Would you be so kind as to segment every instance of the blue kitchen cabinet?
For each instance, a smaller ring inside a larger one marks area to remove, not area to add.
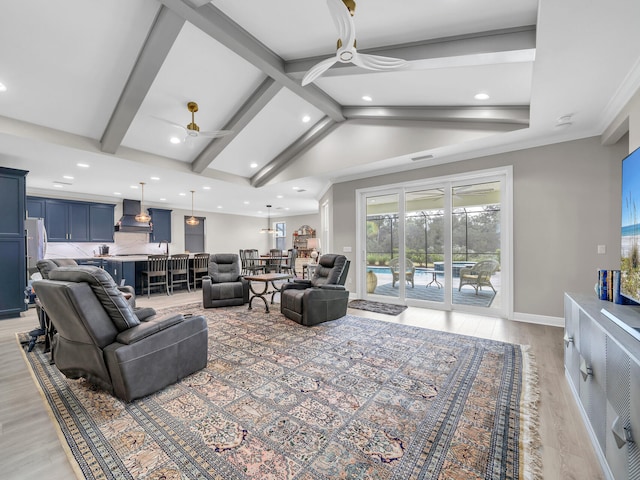
[[[45,218],[45,199],[37,197],[27,197],[27,218]]]
[[[90,241],[97,242],[113,242],[114,238],[114,205],[104,204],[91,204],[89,208],[89,235]]]
[[[114,224],[114,205],[40,197],[27,197],[27,208],[29,218],[44,218],[49,242],[113,242]]]
[[[78,242],[89,241],[89,204],[80,202],[46,199],[45,224],[49,241],[54,242]]]
[[[26,212],[26,179],[27,171],[0,167],[0,318],[18,317],[27,307],[24,301],[27,277],[26,238],[24,221]]]

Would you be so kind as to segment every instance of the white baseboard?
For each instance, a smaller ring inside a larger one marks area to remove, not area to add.
[[[517,321],[535,324],[538,324],[557,327],[564,328],[565,324],[565,321],[563,317],[555,317],[542,315],[514,312],[513,315],[512,320]]]

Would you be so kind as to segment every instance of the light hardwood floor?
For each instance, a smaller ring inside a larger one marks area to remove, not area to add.
[[[544,479],[565,479],[595,480],[604,478],[581,418],[564,376],[563,365],[563,332],[560,328],[536,325],[456,312],[447,312],[410,307],[397,317],[350,309],[349,313],[357,316],[373,318],[530,346],[537,361],[540,395],[539,411],[542,461]],[[32,330],[37,324],[35,311],[31,309],[20,318],[0,321],[0,478],[22,480],[36,479],[67,480],[75,477],[43,400],[30,375],[15,338],[15,332]],[[157,294],[148,299],[144,295],[138,298],[138,306],[151,306],[158,308],[201,301],[201,291],[190,293],[176,293],[171,296]],[[273,314],[280,315],[277,309],[272,309]]]

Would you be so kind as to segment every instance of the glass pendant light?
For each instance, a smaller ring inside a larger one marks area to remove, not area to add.
[[[135,217],[136,222],[146,223],[150,222],[151,218],[147,213],[144,213],[144,209],[143,205],[144,201],[144,187],[145,183],[144,182],[140,182],[141,188],[141,204],[140,213],[138,213]]]
[[[191,226],[195,226],[199,224],[200,223],[199,219],[194,216],[194,195],[195,191],[191,189],[192,199],[192,213],[191,217],[186,220],[186,224]]]

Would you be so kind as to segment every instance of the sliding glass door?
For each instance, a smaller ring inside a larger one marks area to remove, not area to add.
[[[502,314],[505,295],[502,285],[503,275],[503,258],[508,248],[505,244],[503,199],[506,185],[506,175],[483,175],[478,178],[449,178],[420,185],[415,182],[386,189],[370,189],[359,192],[359,243],[361,247],[358,262],[359,296],[370,300],[446,309],[493,310],[493,314]]]
[[[401,296],[404,286],[395,280],[389,267],[393,259],[397,259],[400,253],[400,239],[404,237],[399,230],[401,226],[399,220],[399,193],[368,194],[364,199],[364,204],[366,209],[365,230],[365,265],[366,295],[388,297],[398,300]]]

